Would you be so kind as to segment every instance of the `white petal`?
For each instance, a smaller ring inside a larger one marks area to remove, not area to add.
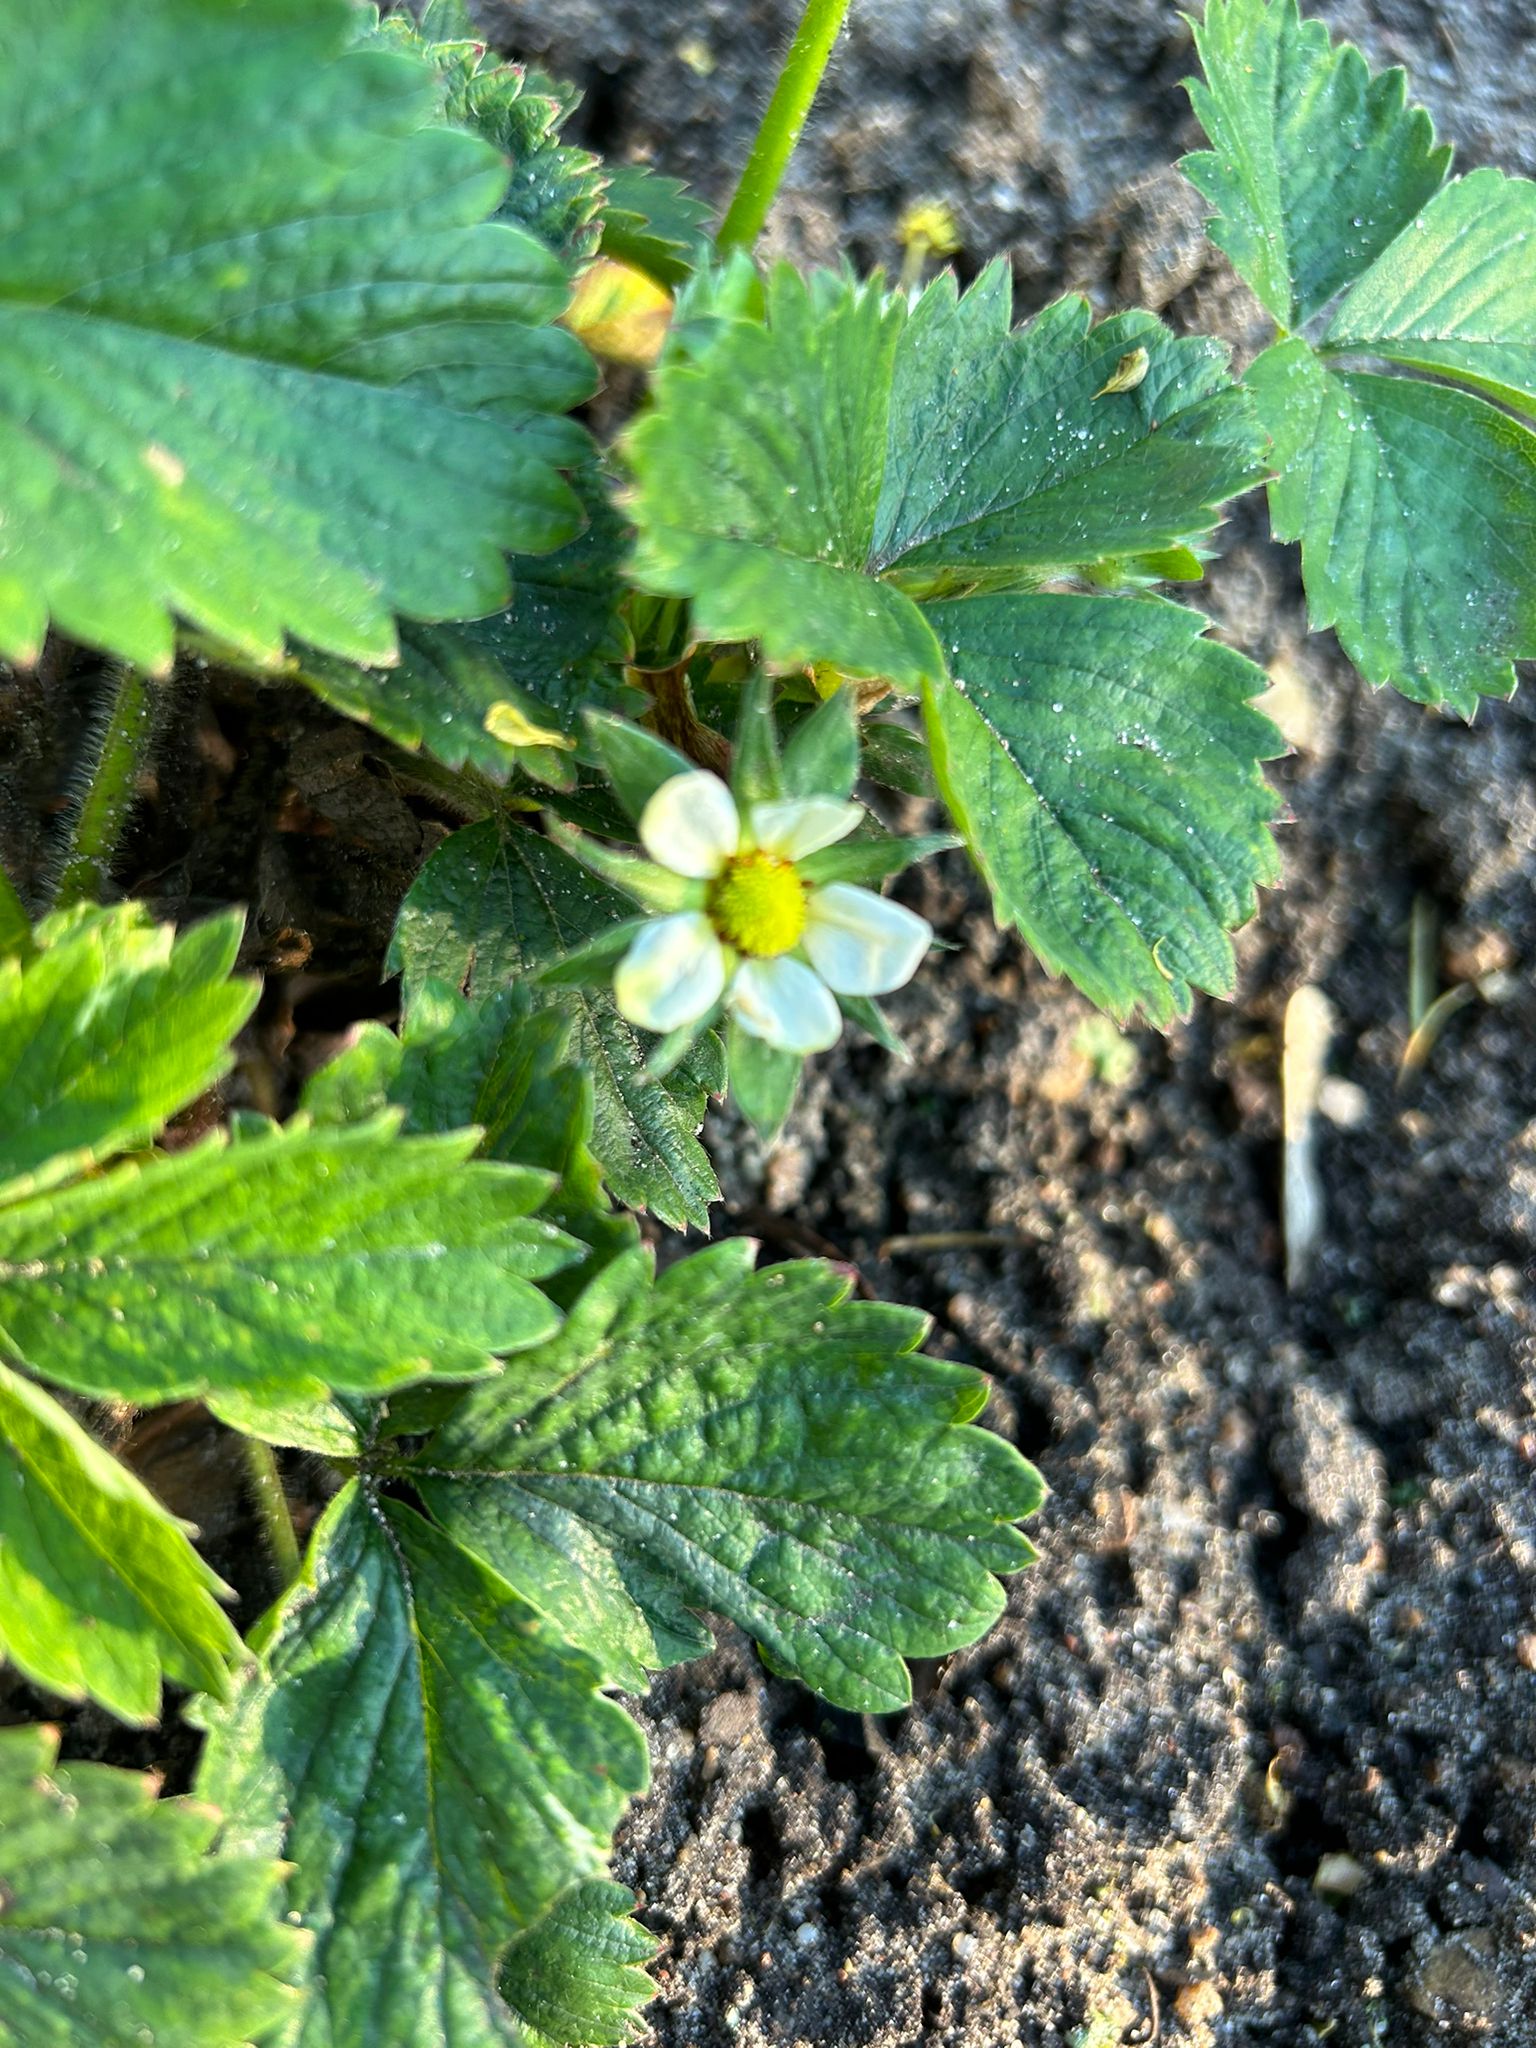
[[[866,815],[860,805],[820,796],[756,803],[749,814],[754,841],[764,851],[793,863],[848,836]]]
[[[639,836],[646,851],[656,863],[690,878],[705,879],[718,875],[726,860],[736,852],[741,837],[738,812],[730,790],[720,778],[704,769],[677,774],[661,784],[649,798],[639,822]]]
[[[614,998],[621,1014],[644,1029],[665,1033],[706,1016],[721,996],[726,981],[725,953],[707,917],[698,912],[685,912],[650,921],[621,958],[614,975]]]
[[[786,954],[774,958],[743,961],[731,986],[730,1004],[744,1029],[779,1050],[804,1055],[828,1049],[841,1034],[843,1020],[835,999],[821,980],[801,962]]]
[[[845,995],[873,996],[887,993],[905,984],[916,970],[932,939],[930,924],[907,908],[868,889],[836,882],[810,892],[802,944],[816,970],[832,990]]]

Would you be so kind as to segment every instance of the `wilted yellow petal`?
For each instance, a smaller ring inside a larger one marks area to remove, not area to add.
[[[492,737],[514,747],[548,746],[564,750],[574,749],[576,741],[557,730],[535,724],[518,706],[506,701],[498,701],[487,710],[483,719],[484,730]]]

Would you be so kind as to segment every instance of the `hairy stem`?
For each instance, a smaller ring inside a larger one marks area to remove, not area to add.
[[[301,1567],[301,1555],[275,1455],[270,1445],[258,1439],[245,1438],[244,1449],[250,1494],[258,1513],[274,1567],[284,1592],[298,1578]]]
[[[80,783],[56,884],[52,892],[52,907],[62,909],[87,900],[98,900],[108,879],[124,827],[135,801],[139,774],[148,750],[154,722],[146,678],[140,669],[126,664],[113,673],[103,711],[86,742],[85,756],[79,768]]]
[[[716,241],[722,253],[752,247],[760,233],[816,93],[851,0],[806,0],[805,10]]]

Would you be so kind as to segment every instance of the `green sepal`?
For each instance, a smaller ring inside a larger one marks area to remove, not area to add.
[[[904,726],[881,720],[865,720],[861,732],[862,773],[872,782],[907,795],[930,799],[937,795],[926,737]]]
[[[807,883],[815,887],[835,882],[876,885],[915,863],[965,844],[964,840],[951,832],[908,836],[859,836],[822,849],[797,863],[797,870]]]
[[[667,869],[637,855],[625,853],[606,846],[558,820],[550,820],[549,835],[556,845],[592,872],[649,909],[661,913],[701,908],[706,894],[704,883]]]
[[[740,806],[782,798],[786,792],[773,709],[773,683],[760,671],[753,671],[742,688],[735,744],[731,764],[731,789]]]
[[[600,988],[611,983],[614,967],[633,941],[646,927],[651,919],[640,916],[618,922],[531,975],[529,980],[541,987],[567,987]]]
[[[694,772],[696,764],[660,737],[631,722],[600,713],[588,713],[586,721],[588,735],[601,766],[622,806],[637,825],[650,798],[663,783],[679,774]]]
[[[910,1050],[889,1023],[883,1012],[871,998],[839,995],[837,999],[843,1014],[853,1023],[863,1030],[886,1051],[905,1062],[910,1062],[912,1058]]]
[[[797,1095],[805,1062],[803,1057],[771,1047],[763,1039],[746,1031],[733,1015],[727,1032],[727,1061],[731,1096],[765,1143],[776,1136],[787,1119]]]
[[[783,746],[783,778],[785,793],[793,798],[821,794],[841,799],[850,797],[859,771],[860,748],[858,719],[853,689],[843,684],[796,725]]]

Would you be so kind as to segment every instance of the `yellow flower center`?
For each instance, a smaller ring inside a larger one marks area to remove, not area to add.
[[[762,851],[752,851],[729,860],[709,893],[708,912],[721,938],[741,953],[755,957],[772,957],[789,951],[799,940],[806,923],[806,889],[792,863]]]

